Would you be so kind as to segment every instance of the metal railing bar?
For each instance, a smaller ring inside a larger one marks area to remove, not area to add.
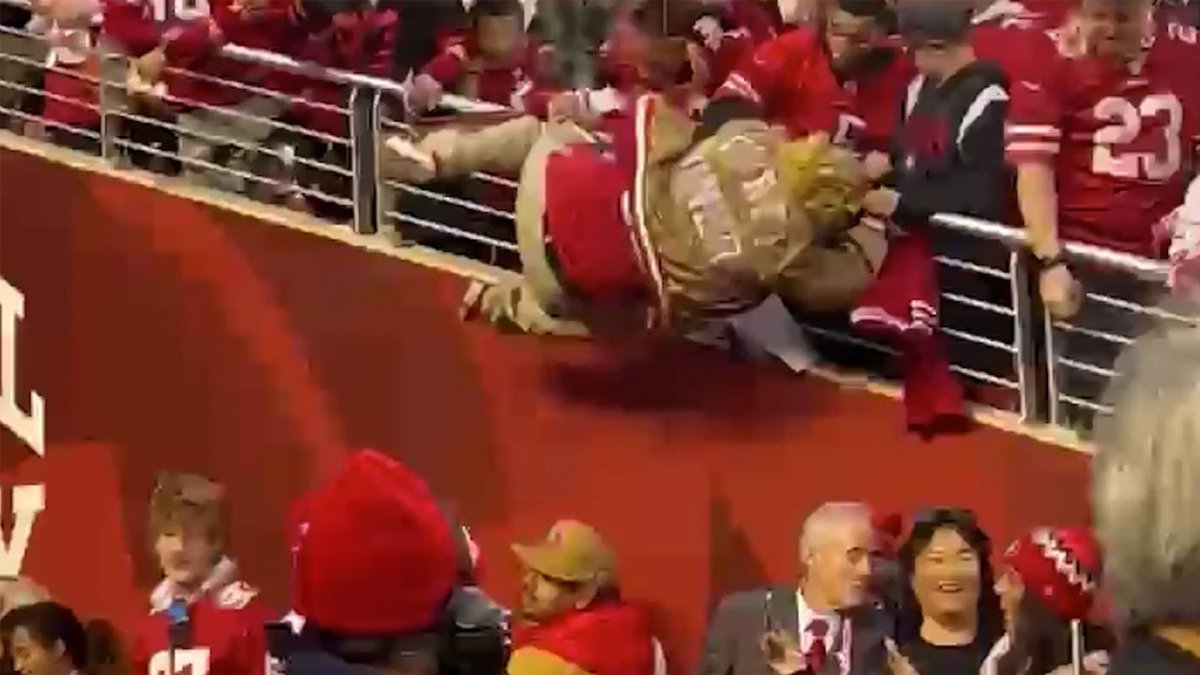
[[[1070,258],[1104,267],[1124,270],[1150,281],[1165,281],[1170,267],[1164,262],[1145,258],[1084,243],[1067,241],[1063,243],[1064,250]],[[1024,230],[967,216],[952,214],[937,214],[931,220],[938,225],[984,238],[1001,242],[1013,248],[1024,248],[1028,246],[1028,236]]]
[[[258,86],[178,68],[167,68],[168,72],[186,76],[190,78],[227,86],[232,89],[248,92],[260,96],[272,98],[294,104],[301,104],[325,111],[342,113],[348,116],[350,112],[349,108],[321,102],[314,101],[275,90],[266,89]]]
[[[973,307],[985,311],[995,314],[1011,317],[1015,316],[1015,311],[1009,307],[1005,307],[957,294],[943,291],[941,294],[942,299],[951,301],[955,303]]]
[[[934,256],[935,261],[944,266],[971,272],[999,279],[1008,280],[1011,278],[1009,272],[992,268],[974,263],[944,256]]]
[[[1073,370],[1087,373],[1098,377],[1111,378],[1115,375],[1115,371],[1091,364],[1066,357],[1059,357],[1057,363],[1062,366],[1065,366]]]
[[[389,187],[440,202],[457,206],[467,210],[503,218],[510,220],[515,220],[515,214],[497,209],[481,204],[417,187],[411,184],[389,181],[383,183]]]
[[[1095,412],[1107,415],[1111,415],[1113,411],[1112,407],[1087,400],[1064,394],[1059,395],[1059,402],[1070,404],[1076,407],[1089,409]]]
[[[119,118],[132,120],[145,124],[174,131],[181,135],[206,141],[214,145],[232,146],[247,152],[271,156],[281,160],[285,159],[281,152],[262,144],[248,142],[238,139],[221,136],[202,131],[186,129],[176,123],[160,119],[122,111],[114,111],[113,115]]]
[[[1200,323],[1197,319],[1176,314],[1154,307],[1148,307],[1135,303],[1106,295],[1091,293],[1084,293],[1087,299],[1115,308],[1164,320],[1170,320],[1192,325]]]
[[[98,105],[79,100],[66,97],[47,91],[9,82],[10,83],[0,83],[0,86],[6,86],[10,89],[34,96],[39,96],[89,109],[99,113],[100,109]]]
[[[1131,338],[1101,331],[1086,328],[1060,321],[1054,323],[1054,328],[1061,330],[1065,332],[1079,334],[1114,344],[1123,346],[1127,346],[1133,344],[1134,340]]]
[[[940,326],[939,331],[944,334],[964,341],[1012,354],[1016,354],[1016,347],[998,341],[942,326]]]
[[[499,249],[514,252],[519,252],[516,244],[496,239],[483,235],[447,226],[415,216],[387,209],[384,214],[390,218],[415,225],[424,228],[456,236],[465,239],[489,245]]]
[[[952,365],[951,370],[956,373],[969,378],[1016,391],[1020,391],[1018,383],[1012,381],[992,374],[964,367]]]
[[[36,122],[48,127],[65,131],[81,136],[97,140],[101,140],[101,135],[99,131],[74,126],[51,120],[45,119],[39,116],[15,109],[0,108],[0,110],[14,117],[28,121]]]

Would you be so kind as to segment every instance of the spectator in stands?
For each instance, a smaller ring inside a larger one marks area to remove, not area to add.
[[[380,0],[378,7],[395,11],[401,19],[392,54],[393,58],[392,79],[403,82],[418,71],[439,53],[447,36],[458,34],[467,29],[469,20],[462,0]]]
[[[503,671],[503,661],[492,658],[502,648],[503,635],[462,635],[446,608],[455,590],[458,565],[453,534],[445,516],[423,481],[397,461],[371,450],[354,454],[329,483],[304,498],[298,506],[294,546],[295,609],[305,620],[303,638],[284,657],[286,672],[298,675],[334,675],[380,671],[398,675],[436,675],[449,672],[496,675]],[[487,666],[473,661],[486,651]]]
[[[893,675],[959,675],[978,672],[989,651],[1003,632],[1002,615],[994,589],[990,539],[977,523],[972,512],[955,508],[936,508],[917,516],[900,556],[903,573],[909,584],[898,620],[896,644],[889,643],[889,660]]]
[[[8,624],[2,621],[7,613],[19,607],[49,600],[49,595],[47,591],[28,578],[18,577],[0,577],[0,675],[14,675],[14,671],[10,653],[7,648],[10,632]]]
[[[698,675],[767,675],[803,672],[873,675],[885,669],[883,638],[889,633],[888,620],[869,606],[871,561],[876,542],[869,509],[861,504],[831,503],[820,506],[806,518],[799,541],[800,585],[735,593],[723,599],[712,617]]]
[[[9,612],[1,619],[5,636],[4,652],[11,652],[13,671],[22,675],[130,675],[116,633],[106,621],[90,622],[85,626],[69,608],[54,602],[44,601],[22,606]]]
[[[646,613],[620,598],[615,556],[606,542],[592,527],[577,521],[565,520],[557,523],[550,529],[544,542],[533,545],[514,545],[513,549],[525,571],[522,593],[522,617],[529,623],[515,634],[514,651],[507,668],[508,675],[651,675],[656,672],[656,646]]]
[[[778,36],[778,26],[759,0],[723,0],[715,3],[706,3],[692,25],[693,38],[704,48],[708,69],[705,95],[710,96],[725,82],[737,66],[750,57],[758,46]]]
[[[1200,385],[1200,327],[1166,320],[1127,349],[1116,364],[1117,375],[1107,397],[1115,412],[1098,420],[1098,451],[1093,461],[1092,505],[1097,534],[1104,548],[1105,586],[1111,598],[1116,622],[1128,632],[1108,671],[1109,675],[1182,675],[1200,672],[1200,532],[1194,515],[1200,512]],[[1200,317],[1200,298],[1183,297],[1166,308],[1195,320]]]
[[[1150,226],[1180,202],[1187,181],[1189,156],[1200,132],[1200,86],[1191,74],[1200,70],[1200,46],[1153,20],[1151,0],[1080,0],[1082,25],[1089,52],[1084,56],[1036,64],[1038,71],[1022,73],[1013,87],[1007,150],[1010,159],[1018,168],[1017,197],[1034,252],[1040,262],[1040,290],[1049,309],[1059,317],[1077,312],[1081,298],[1079,286],[1062,251],[1061,239],[1078,240],[1138,255],[1157,257]]]
[[[47,48],[43,41],[34,36],[29,36],[25,30],[33,16],[30,8],[0,2],[0,127],[19,132],[24,129],[27,120],[20,113],[27,115],[36,114],[41,108],[40,96],[28,94],[29,89],[37,90],[41,88],[42,70],[27,62],[42,63],[46,60]]]
[[[940,313],[938,270],[930,249],[959,260],[980,261],[978,240],[930,228],[929,220],[937,213],[969,215],[996,222],[1006,221],[1012,178],[1003,159],[1004,124],[1008,97],[1003,73],[994,65],[977,60],[969,42],[971,3],[960,0],[905,0],[899,4],[900,30],[920,72],[907,91],[890,161],[894,186],[877,188],[864,197],[864,209],[875,217],[898,225],[902,232],[892,238],[888,257],[880,275],[851,316],[854,327],[897,343],[904,376],[906,412],[908,427],[926,434],[964,426],[963,389],[952,372],[943,339],[936,331]],[[961,311],[951,314],[951,328],[979,333],[995,341],[1007,340],[1011,322],[1004,316],[992,321]],[[977,300],[1007,305],[1009,286],[970,275],[954,286],[955,292]],[[989,351],[981,358],[956,360],[985,373],[993,359]],[[1001,374],[1011,369],[1011,358],[1002,353]],[[992,264],[1002,267],[1007,257]]]
[[[100,120],[97,82],[101,73],[97,41],[102,14],[99,0],[42,0],[32,5],[36,14],[27,27],[28,31],[42,37],[49,47],[43,83],[45,91],[41,113],[41,122],[45,135],[57,144],[97,154],[100,147],[99,134]]]
[[[887,150],[896,127],[898,102],[914,74],[912,64],[897,46],[886,43],[893,16],[886,0],[836,0],[823,10],[818,25],[798,28],[758,47],[753,58],[743,62],[721,86],[705,114],[706,126],[717,126],[733,118],[760,118],[785,127],[794,138],[818,132],[827,133],[834,141],[863,152]]]
[[[537,68],[537,46],[529,43],[524,27],[524,10],[519,0],[478,0],[470,9],[471,25],[469,35],[449,43],[416,77],[408,92],[408,104],[415,112],[424,112],[437,106],[443,92],[450,92],[471,98],[524,110],[537,104],[526,100],[540,83]]]
[[[1088,653],[1083,662],[1085,675],[1103,675],[1108,662],[1107,648],[1112,641],[1108,631],[1087,624],[1100,583],[1101,552],[1092,532],[1086,528],[1036,528],[1015,541],[1004,554],[1004,570],[997,581],[996,588],[1004,615],[1006,632],[993,648],[981,670],[981,675],[1073,675],[1073,632],[1077,630]]]
[[[155,554],[165,579],[150,594],[150,612],[136,629],[132,656],[136,674],[170,672],[169,666],[203,668],[214,675],[230,675],[258,671],[266,661],[265,622],[267,617],[254,588],[239,580],[237,566],[225,553],[223,488],[207,479],[193,474],[167,473],[160,476],[150,501],[150,528]],[[203,663],[176,662],[175,659],[204,658]]]

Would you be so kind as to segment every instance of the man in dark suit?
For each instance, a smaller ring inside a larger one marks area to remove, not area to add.
[[[804,672],[813,675],[887,675],[886,652],[883,642],[890,622],[869,605],[871,561],[878,544],[868,507],[852,503],[829,503],[818,508],[806,519],[800,541],[801,576],[799,586],[770,588],[732,594],[720,603],[711,621],[705,651],[696,675],[790,675]]]

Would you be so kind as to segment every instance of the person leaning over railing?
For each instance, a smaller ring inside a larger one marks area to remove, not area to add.
[[[98,83],[101,71],[97,42],[102,15],[99,0],[39,0],[31,4],[35,16],[26,27],[29,32],[42,36],[49,47],[43,83],[44,91],[41,119],[43,128],[37,130],[39,136],[43,133],[55,143],[84,151],[98,154],[100,145],[99,133],[100,121]]]
[[[164,29],[155,23],[150,3],[145,0],[108,0],[105,5],[104,30],[132,59],[127,85],[139,108],[178,124],[178,150],[186,171],[213,185],[239,191],[246,187],[242,179],[219,169],[245,153],[244,146],[257,146],[273,129],[268,120],[281,114],[287,102],[282,98],[249,90],[245,84],[270,89],[275,72],[267,66],[248,65],[220,55],[220,46],[232,41],[253,47],[264,47],[275,38],[272,34],[290,8],[275,0],[213,0],[207,4],[208,16],[188,20]]]

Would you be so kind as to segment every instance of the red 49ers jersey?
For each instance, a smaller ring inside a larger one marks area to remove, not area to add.
[[[733,96],[745,98],[762,107],[769,122],[785,126],[791,135],[798,137],[819,132],[827,132],[834,141],[859,151],[886,150],[899,120],[900,101],[915,72],[911,62],[897,51],[854,78],[840,82],[833,69],[818,33],[810,27],[796,29],[763,44],[733,72],[717,92],[716,97]]]
[[[1059,231],[1063,237],[1148,256],[1157,256],[1151,226],[1182,202],[1200,130],[1200,50],[1194,31],[1187,35],[1174,22],[1162,23],[1142,63],[1129,67],[1101,58],[1058,59],[1044,66],[1045,76],[1018,77],[1013,85],[1005,150],[1013,163],[1036,161],[1053,162],[1056,169],[1059,205]]]
[[[270,617],[258,600],[256,590],[240,581],[203,593],[189,605],[189,621],[190,647],[171,650],[169,636],[170,626],[165,607],[156,607],[138,628],[132,650],[135,675],[266,675],[268,671],[267,648],[264,626]]]

